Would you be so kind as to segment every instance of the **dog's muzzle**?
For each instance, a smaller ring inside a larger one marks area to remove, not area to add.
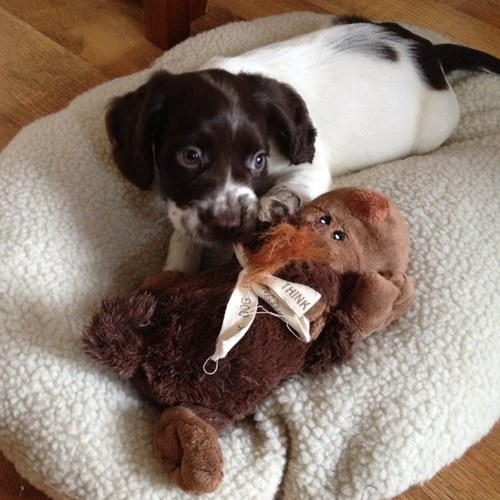
[[[258,202],[256,196],[242,195],[234,199],[230,197],[224,204],[218,200],[212,205],[206,208],[199,208],[198,213],[199,224],[198,230],[202,238],[214,242],[232,243],[245,241],[249,240],[255,232],[257,224],[258,208]]]

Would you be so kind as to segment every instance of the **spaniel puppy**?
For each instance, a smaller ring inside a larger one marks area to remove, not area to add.
[[[448,44],[434,46],[428,41],[393,23],[373,23],[360,18],[342,18],[326,29],[257,49],[236,57],[214,59],[194,73],[174,74],[161,70],[138,89],[114,100],[107,114],[107,127],[116,164],[128,179],[143,190],[149,187],[157,171],[169,216],[175,228],[165,268],[195,272],[199,263],[199,245],[245,241],[254,233],[258,220],[273,221],[295,211],[300,205],[331,189],[334,176],[405,156],[429,152],[442,144],[454,130],[460,117],[457,99],[444,74],[457,68],[484,69],[500,73],[500,60],[475,50]]]

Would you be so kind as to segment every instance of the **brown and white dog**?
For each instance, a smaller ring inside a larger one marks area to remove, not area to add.
[[[199,265],[199,245],[244,241],[252,235],[259,220],[275,220],[295,210],[298,206],[331,189],[334,176],[409,155],[429,152],[442,144],[456,127],[459,117],[458,101],[444,74],[454,69],[480,69],[500,73],[500,60],[478,51],[450,44],[434,45],[394,23],[375,23],[359,18],[341,18],[329,28],[260,48],[236,57],[211,60],[197,72],[178,74],[159,71],[137,90],[113,100],[107,115],[107,130],[113,146],[114,160],[127,178],[143,190],[150,186],[157,169],[168,212],[175,229],[170,245],[166,268],[193,272]]]

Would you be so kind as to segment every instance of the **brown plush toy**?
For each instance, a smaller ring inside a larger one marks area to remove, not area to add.
[[[237,262],[193,276],[165,271],[149,279],[128,297],[105,299],[84,334],[84,348],[89,355],[110,367],[122,378],[130,379],[150,398],[164,409],[154,436],[154,449],[175,483],[191,495],[212,492],[218,488],[223,478],[223,463],[217,435],[231,424],[254,412],[259,401],[284,380],[296,374],[320,371],[349,358],[357,344],[373,332],[384,328],[408,309],[413,297],[413,286],[406,274],[409,249],[408,229],[397,208],[387,197],[373,190],[361,188],[341,188],[319,197],[302,209],[294,219],[277,225],[267,233],[256,249],[246,251],[245,271]],[[267,286],[274,276],[284,280],[273,283],[279,295],[305,314],[288,324],[284,320],[290,310],[274,303]],[[267,301],[259,299],[258,312],[252,322],[248,295],[255,283]],[[293,332],[295,323],[302,325],[302,334]],[[228,311],[228,302],[236,303],[236,310]]]

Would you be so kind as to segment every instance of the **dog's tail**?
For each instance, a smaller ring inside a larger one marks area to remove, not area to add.
[[[500,74],[500,59],[497,58],[485,52],[467,47],[454,44],[436,44],[435,49],[444,71],[447,74],[455,70],[463,69],[464,70],[476,70]]]

